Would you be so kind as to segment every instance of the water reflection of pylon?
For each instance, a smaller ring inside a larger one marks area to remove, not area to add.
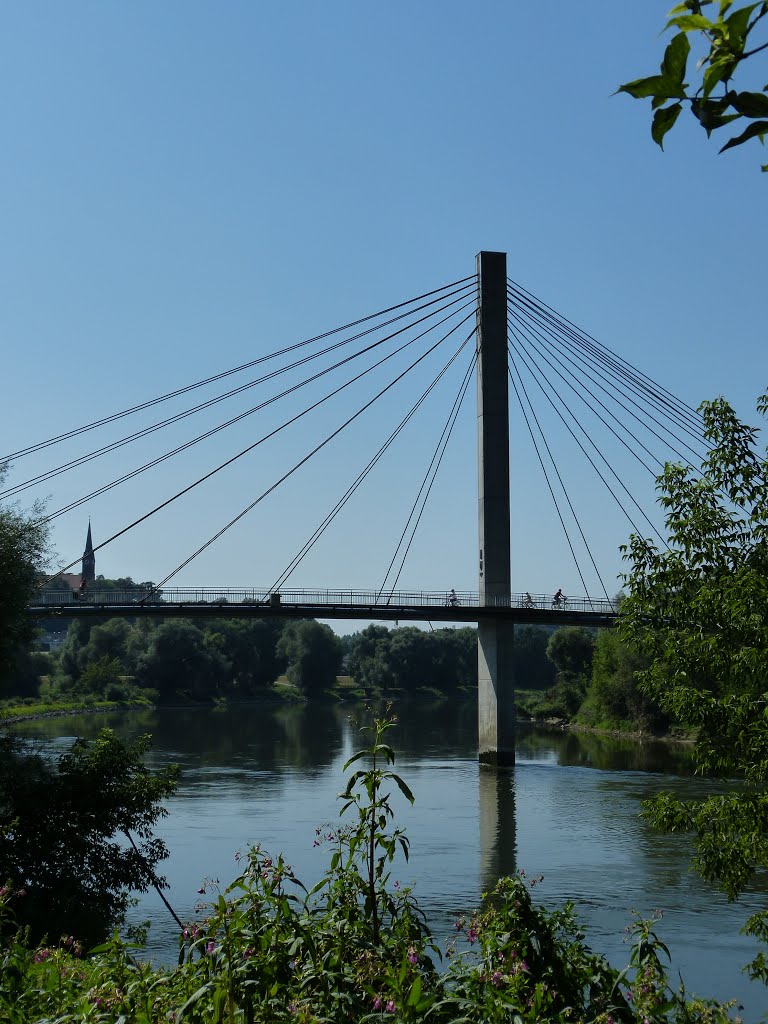
[[[481,765],[479,771],[480,874],[481,885],[484,892],[492,889],[499,877],[513,874],[516,870],[516,819],[514,783],[516,770],[512,767],[503,768]]]

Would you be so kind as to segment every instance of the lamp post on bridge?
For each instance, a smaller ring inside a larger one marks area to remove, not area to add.
[[[479,589],[480,606],[508,602],[511,594],[509,440],[506,253],[480,252],[477,257],[479,299],[477,319],[477,368]],[[481,619],[478,625],[478,719],[479,757],[482,762],[501,765],[514,763],[516,717],[512,658],[513,624],[501,619]]]

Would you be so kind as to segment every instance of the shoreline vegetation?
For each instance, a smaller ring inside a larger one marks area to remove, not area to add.
[[[184,705],[219,706],[245,701],[360,700],[436,699],[470,696],[477,687],[477,629],[470,627],[421,630],[411,626],[391,628],[375,623],[351,635],[339,637],[328,626],[313,620],[120,620],[47,622],[35,650],[27,651],[8,680],[4,709],[0,705],[0,722],[71,708]],[[627,646],[615,629],[597,630],[574,627],[517,626],[514,635],[517,717],[553,727],[562,725],[624,735],[677,738],[675,723],[641,692],[636,679],[646,666],[643,658]],[[29,710],[40,701],[40,710]]]
[[[532,899],[539,880],[522,872],[500,880],[474,913],[456,919],[452,938],[443,950],[412,890],[391,879],[397,857],[409,858],[409,837],[396,825],[389,795],[396,787],[411,804],[415,801],[406,781],[394,771],[395,754],[386,734],[395,722],[388,711],[363,729],[365,746],[347,760],[339,824],[318,828],[318,843],[328,849],[328,866],[319,883],[309,892],[282,856],[254,846],[242,856],[240,876],[223,891],[216,881],[203,882],[194,921],[179,921],[179,965],[168,969],[140,959],[141,940],[118,935],[88,950],[72,934],[30,942],[16,923],[27,898],[23,890],[5,885],[0,890],[0,942],[5,969],[0,976],[0,1015],[11,1024],[56,1020],[149,1024],[158,1020],[220,1024],[336,1021],[342,1024],[395,1021],[401,1024],[488,1024],[513,1020],[523,1024],[564,1021],[580,1024],[730,1024],[736,1024],[735,1003],[698,998],[671,981],[670,953],[657,936],[656,919],[631,921],[629,963],[621,972],[586,944],[572,904],[549,910]]]
[[[285,703],[303,703],[308,700],[298,691],[285,684],[282,694],[266,693],[247,699],[222,701],[216,704],[197,702],[158,704],[141,700],[115,701],[76,701],[57,704],[43,704],[31,703],[0,708],[0,726],[58,717],[103,714],[141,710],[160,710],[179,707],[208,709],[214,711],[222,707],[277,705]],[[559,718],[539,719],[518,718],[517,724],[523,730],[531,729],[590,734],[634,741],[639,743],[652,742],[692,746],[695,738],[676,733],[652,734],[636,729],[592,726]],[[325,696],[313,699],[327,702],[332,701],[339,703],[358,702],[376,698],[363,694],[343,682],[351,677],[340,677],[339,688]],[[430,702],[450,700],[451,695],[417,692],[412,694],[400,694],[398,699]],[[461,697],[470,699],[472,691],[468,689]]]

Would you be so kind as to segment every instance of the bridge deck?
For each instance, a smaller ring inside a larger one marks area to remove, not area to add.
[[[546,595],[515,594],[481,605],[478,593],[458,592],[455,600],[445,592],[416,591],[383,593],[357,590],[282,590],[276,593],[250,588],[249,589],[175,589],[149,595],[144,591],[90,591],[81,597],[69,591],[43,591],[28,611],[32,617],[132,617],[148,615],[162,617],[266,617],[424,621],[476,622],[486,618],[503,619],[517,623],[561,625],[566,624],[605,626],[615,619],[616,609],[612,602],[587,597],[569,598],[556,602]]]

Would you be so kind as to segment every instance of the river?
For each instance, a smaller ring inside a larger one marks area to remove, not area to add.
[[[739,971],[755,953],[754,943],[738,934],[747,916],[768,904],[768,885],[734,904],[689,871],[690,845],[685,837],[656,833],[639,818],[640,801],[665,788],[685,798],[712,791],[716,783],[693,777],[686,748],[597,736],[522,730],[514,769],[495,771],[478,765],[475,704],[468,702],[404,703],[396,709],[400,722],[390,735],[398,757],[396,767],[414,791],[415,806],[397,801],[398,816],[411,838],[411,860],[398,865],[394,876],[403,884],[413,884],[437,937],[449,935],[455,917],[472,909],[498,876],[523,868],[528,875],[544,875],[536,896],[550,906],[573,899],[591,946],[622,967],[628,955],[624,931],[633,909],[644,915],[663,910],[659,931],[691,991],[723,999],[734,997],[746,1006],[747,1021],[768,1010],[768,994]],[[293,706],[247,705],[224,710],[174,709],[48,719],[18,724],[17,730],[55,749],[65,747],[74,736],[92,737],[106,724],[126,739],[148,732],[154,735],[151,764],[179,763],[183,769],[179,788],[157,830],[172,852],[162,868],[170,883],[167,896],[182,920],[194,919],[202,879],[218,878],[223,886],[237,874],[236,852],[257,841],[272,852],[282,851],[307,885],[319,879],[329,851],[313,845],[317,825],[337,820],[343,761],[360,744],[351,717],[364,711],[350,706]],[[174,962],[179,931],[154,892],[141,896],[130,920],[151,920],[149,954],[158,961]]]

